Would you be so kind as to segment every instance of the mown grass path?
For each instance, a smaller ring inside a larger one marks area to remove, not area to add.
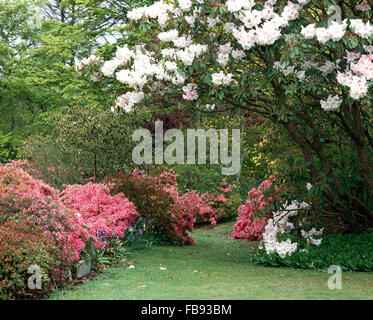
[[[55,292],[49,299],[154,299],[294,299],[373,299],[373,273],[343,273],[343,290],[330,290],[327,285],[327,281],[330,276],[327,272],[286,268],[275,268],[253,265],[248,258],[248,251],[251,244],[246,242],[227,238],[232,228],[232,223],[216,226],[213,230],[206,228],[197,229],[193,234],[198,243],[194,246],[177,247],[171,246],[153,247],[132,253],[129,259],[136,268],[119,267],[106,269],[96,280],[88,281],[82,285],[69,290]],[[162,271],[160,267],[167,269]]]

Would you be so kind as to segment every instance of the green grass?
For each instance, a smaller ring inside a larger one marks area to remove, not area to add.
[[[198,243],[194,246],[177,247],[173,246],[152,247],[148,249],[131,253],[130,260],[135,266],[134,270],[125,267],[109,268],[100,275],[97,280],[88,281],[81,286],[63,291],[57,291],[52,294],[49,299],[152,299],[264,299],[373,299],[373,273],[358,273],[346,272],[342,274],[343,286],[341,290],[330,290],[327,285],[328,279],[331,275],[326,272],[286,268],[274,268],[254,265],[249,260],[248,249],[256,244],[227,238],[232,228],[232,222],[217,226],[212,230],[205,227],[196,230],[193,234]],[[160,266],[167,268],[167,270],[160,270]]]

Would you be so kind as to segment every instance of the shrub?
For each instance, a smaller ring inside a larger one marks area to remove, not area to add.
[[[121,173],[109,179],[114,185],[112,193],[116,194],[122,191],[136,205],[141,217],[145,219],[155,229],[158,234],[162,234],[167,241],[174,241],[183,244],[194,244],[195,240],[187,233],[193,231],[197,216],[212,223],[216,223],[216,219],[221,213],[216,211],[212,206],[217,202],[215,194],[211,200],[211,195],[201,195],[197,192],[193,190],[188,190],[184,195],[180,195],[177,182],[177,176],[173,170],[163,171],[166,168],[162,168],[149,174],[137,169],[131,173]]]
[[[257,189],[253,188],[248,194],[248,198],[245,203],[238,208],[238,218],[234,226],[233,237],[236,238],[248,240],[258,240],[262,239],[263,235],[264,227],[271,213],[263,213],[263,210],[269,207],[269,206],[273,200],[273,196],[265,196],[265,192],[269,190],[272,184],[271,180],[265,180]]]
[[[40,180],[34,179],[31,175],[27,173],[19,167],[19,162],[13,162],[5,165],[0,165],[0,190],[1,194],[10,194],[17,195],[22,198],[45,198],[49,197],[53,199],[58,199],[58,190],[57,190]]]
[[[40,181],[35,179],[22,170],[11,166],[0,166],[0,225],[10,220],[15,220],[35,223],[40,226],[45,233],[52,235],[62,251],[61,255],[65,264],[68,265],[79,259],[80,251],[84,248],[87,237],[87,231],[81,227],[82,222],[78,216],[69,212],[59,198],[59,191]]]
[[[163,236],[167,241],[178,241],[179,237],[175,234],[174,227],[176,220],[172,215],[173,205],[173,199],[169,193],[163,189],[162,185],[159,184],[158,180],[151,176],[143,174],[138,171],[131,172],[133,173],[122,172],[110,178],[110,181],[113,182],[114,186],[112,190],[112,194],[125,193],[129,200],[134,203],[141,217],[145,220],[147,225],[154,227],[156,233]]]
[[[28,279],[31,275],[27,273],[28,268],[33,265],[40,266],[42,273],[42,292],[45,293],[51,290],[53,282],[64,281],[64,272],[56,272],[60,267],[60,259],[61,261],[60,251],[55,241],[51,235],[44,233],[40,226],[33,224],[23,222],[7,221],[4,225],[0,225],[0,299],[15,299],[24,296],[28,289],[26,285]]]
[[[133,225],[138,215],[136,208],[133,203],[128,200],[124,195],[119,193],[113,196],[110,193],[110,189],[107,185],[101,184],[89,183],[85,185],[69,185],[61,194],[61,199],[67,208],[76,213],[81,217],[83,223],[88,229],[91,236],[95,239],[95,243],[102,248],[105,246],[106,242],[102,240],[100,234],[104,234],[113,237],[122,237],[127,228]]]

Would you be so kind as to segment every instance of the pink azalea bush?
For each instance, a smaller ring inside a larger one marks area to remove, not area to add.
[[[257,188],[253,188],[248,194],[248,198],[245,203],[238,208],[238,217],[236,222],[234,226],[233,237],[235,238],[248,240],[253,241],[262,239],[265,225],[270,216],[269,214],[264,214],[263,210],[269,206],[274,199],[274,196],[264,196],[265,191],[269,190],[272,184],[272,180],[266,180]]]
[[[123,192],[136,206],[141,216],[148,220],[152,224],[162,226],[162,232],[168,240],[174,241],[184,244],[194,244],[195,240],[188,233],[193,231],[194,225],[198,217],[215,225],[218,216],[225,214],[219,208],[218,203],[224,202],[224,196],[219,196],[215,194],[200,194],[194,190],[188,190],[185,194],[181,195],[178,188],[177,179],[177,174],[171,169],[160,168],[160,170],[151,174],[141,170],[135,170],[130,173],[120,173],[109,180],[114,184],[113,193]]]
[[[27,173],[13,164],[8,165],[0,165],[0,224],[16,217],[20,220],[25,221],[32,221],[38,224],[42,229],[44,233],[49,234],[56,240],[61,250],[62,259],[65,264],[70,264],[79,259],[79,254],[84,247],[88,234],[82,226],[82,222],[80,218],[68,211],[59,198],[59,191],[39,180],[35,179]]]
[[[102,184],[97,184],[91,182],[85,185],[69,185],[61,194],[61,199],[67,208],[71,210],[81,217],[84,225],[88,228],[90,236],[92,236],[98,246],[102,248],[105,246],[105,242],[100,238],[100,234],[104,234],[113,237],[122,237],[126,229],[134,224],[136,219],[139,215],[133,203],[131,202],[122,194],[111,195],[109,186]]]
[[[194,190],[188,190],[182,195],[179,193],[177,181],[177,174],[171,169],[168,170],[160,172],[156,178],[161,187],[168,193],[170,194],[173,200],[174,204],[172,208],[172,216],[175,221],[174,229],[177,235],[182,238],[184,243],[191,244],[195,244],[195,239],[188,235],[188,232],[192,232],[194,228],[194,225],[198,218],[202,219],[205,222],[209,222],[214,225],[217,223],[217,218],[220,216],[225,214],[218,205],[227,201],[222,194],[208,193],[201,194]]]

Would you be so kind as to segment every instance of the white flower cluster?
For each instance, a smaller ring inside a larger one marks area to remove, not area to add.
[[[221,65],[225,67],[229,59],[229,56],[232,50],[231,44],[230,43],[226,43],[228,44],[220,45],[218,51],[218,55],[217,62]]]
[[[220,22],[220,18],[219,17],[213,18],[207,17],[207,23],[209,28],[213,28],[214,26]]]
[[[152,5],[143,7],[136,8],[129,11],[127,15],[130,20],[136,21],[142,19],[143,17],[148,18],[156,19],[161,27],[165,27],[166,23],[168,22],[170,13],[175,13],[175,8],[174,10],[173,4],[167,4],[162,1],[158,1]]]
[[[317,29],[316,24],[310,24],[305,27],[302,26],[302,30],[301,33],[305,39],[312,39],[316,37],[318,41],[324,44],[330,40],[337,41],[341,40],[344,36],[347,30],[348,24],[348,19],[345,19],[341,24],[336,21],[332,21],[328,28],[321,27]],[[373,26],[368,22],[364,23],[361,19],[350,19],[350,28],[359,36],[364,39],[368,39],[372,36],[373,32]]]
[[[189,66],[193,64],[195,58],[200,57],[203,53],[207,52],[208,48],[207,45],[193,44],[191,44],[191,45],[183,49],[168,48],[161,51],[163,58],[167,58],[176,59],[180,60],[185,66]]]
[[[91,55],[87,58],[82,58],[84,59],[80,60],[76,58],[75,61],[75,70],[79,73],[81,73],[82,69],[87,66],[99,61],[100,60],[97,56],[93,55]]]
[[[364,23],[361,19],[351,19],[350,22],[351,27],[355,33],[359,36],[364,39],[368,39],[372,36],[373,32],[373,25],[372,25],[368,22]]]
[[[297,251],[298,247],[298,243],[292,242],[289,238],[285,241],[281,241],[277,238],[291,232],[295,227],[293,223],[289,222],[289,218],[298,215],[299,210],[309,208],[309,204],[303,202],[299,204],[298,202],[294,201],[289,205],[288,204],[283,212],[276,212],[273,214],[273,218],[268,220],[263,235],[263,239],[260,244],[259,248],[264,249],[267,254],[276,253],[282,258],[286,258],[286,255],[290,255]],[[306,239],[308,243],[315,245],[321,245],[321,239],[314,239],[313,236],[318,236],[322,235],[322,230],[318,231],[314,228],[313,228],[308,232],[301,230],[302,236]]]
[[[354,100],[358,100],[361,99],[367,95],[368,89],[366,78],[357,76],[358,75],[354,75],[350,72],[345,72],[347,73],[338,73],[337,78],[337,80],[341,85],[346,86],[350,88],[350,95]]]
[[[346,32],[347,28],[347,19],[340,24],[336,21],[334,21],[330,24],[328,28],[316,28],[316,24],[310,24],[307,26],[302,28],[301,34],[307,39],[312,39],[316,37],[318,41],[324,44],[330,40],[337,41],[341,40],[344,36]]]
[[[251,10],[255,5],[255,1],[253,0],[228,0],[226,3],[227,8],[229,12],[236,12],[242,10],[242,9],[247,10]]]
[[[134,87],[136,91],[129,93],[118,98],[115,104],[127,112],[132,111],[134,105],[143,99],[143,87],[155,78],[159,81],[163,81],[170,82],[175,85],[181,85],[185,83],[185,78],[177,72],[178,67],[177,62],[173,61],[165,60],[158,61],[153,58],[153,54],[145,50],[143,46],[135,46],[134,50],[129,49],[127,45],[117,49],[115,57],[111,60],[105,62],[101,69],[102,73],[107,77],[113,77],[115,75],[117,80],[123,84]],[[207,50],[207,46],[192,44],[184,49],[178,49],[172,48],[163,50],[162,53],[164,59],[170,58],[174,60],[178,59],[186,65],[191,65],[196,57],[197,57]],[[175,40],[177,36],[177,30],[171,30],[170,32],[164,33],[160,37],[166,40]],[[194,90],[186,94],[184,89],[184,96],[187,96],[190,100],[194,100],[198,96]],[[122,69],[116,72],[118,68]]]
[[[245,57],[245,52],[241,50],[233,50],[233,49],[230,43],[228,43],[223,45],[219,45],[218,50],[218,56],[216,61],[222,66],[226,66],[229,60],[230,56],[230,55],[235,59],[239,60]]]
[[[195,100],[198,98],[198,94],[197,91],[198,85],[194,83],[189,83],[189,84],[183,87],[182,86],[183,93],[184,91],[183,98],[186,100],[190,101]]]
[[[144,99],[144,93],[142,92],[131,91],[118,97],[116,101],[116,106],[117,106],[121,108],[126,112],[130,112],[134,110],[133,109],[134,105],[140,102]],[[114,111],[114,108],[112,108],[112,111]]]
[[[343,101],[338,95],[333,96],[329,95],[328,99],[326,101],[322,100],[320,101],[321,107],[323,110],[327,111],[331,111],[335,110],[339,108]]]
[[[282,28],[288,26],[289,22],[298,18],[300,9],[307,1],[298,1],[298,3],[288,2],[281,14],[275,13],[273,7],[277,1],[267,1],[261,11],[252,8],[257,4],[254,0],[228,0],[226,4],[228,11],[234,13],[236,20],[240,21],[243,24],[237,28],[233,23],[226,23],[225,30],[233,34],[233,35],[244,50],[249,50],[256,45],[271,45],[277,41],[282,35]]]
[[[174,29],[173,29],[166,32],[163,32],[158,34],[158,38],[163,42],[173,42],[174,46],[180,48],[184,48],[190,46],[192,43],[190,37],[183,36],[179,37],[178,34],[178,30]]]
[[[220,73],[213,73],[212,76],[212,83],[217,86],[221,85],[226,86],[230,85],[233,80],[232,78],[232,74],[230,73],[225,74],[223,71],[218,72]]]
[[[107,77],[113,77],[114,74],[116,69],[123,66],[130,61],[130,60],[133,56],[134,58],[135,52],[129,49],[127,45],[125,45],[122,47],[117,49],[115,58],[114,59],[106,61],[101,69],[101,72]],[[141,48],[139,47],[138,46],[136,51],[141,51]]]
[[[371,47],[365,47],[365,50],[369,52],[369,54],[363,54],[352,52],[347,52],[346,60],[349,65],[345,73],[338,73],[337,80],[341,85],[349,87],[350,91],[350,95],[353,99],[357,100],[361,99],[367,95],[368,91],[368,83],[366,82],[373,80],[373,57],[370,51]]]
[[[308,231],[301,230],[301,233],[302,237],[306,239],[309,244],[318,246],[321,244],[322,240],[320,237],[320,239],[316,239],[312,236],[319,236],[323,235],[323,230],[325,229],[317,230],[314,228],[311,229],[311,230],[307,232]]]
[[[181,9],[181,10],[186,11],[190,10],[192,3],[192,1],[190,0],[178,0],[178,4]]]

